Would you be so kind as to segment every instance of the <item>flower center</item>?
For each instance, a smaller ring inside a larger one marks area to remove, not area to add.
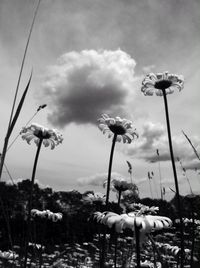
[[[42,138],[43,139],[48,139],[52,136],[46,131],[44,132],[41,130],[36,130],[35,132],[34,130],[34,135],[40,139]]]
[[[155,84],[155,88],[158,89],[163,90],[168,88],[172,85],[172,81],[168,80],[159,80],[161,81],[157,81]]]
[[[114,134],[120,135],[124,135],[126,132],[125,128],[123,126],[119,125],[110,125],[109,128]]]

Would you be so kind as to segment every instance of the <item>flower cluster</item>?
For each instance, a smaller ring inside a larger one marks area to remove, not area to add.
[[[158,74],[151,73],[147,74],[143,81],[142,82],[142,86],[141,91],[145,94],[143,95],[148,95],[150,96],[154,94],[154,92],[155,92],[157,96],[163,96],[163,92],[164,90],[166,94],[170,94],[174,92],[176,89],[180,91],[183,89],[184,83],[184,79],[182,75],[170,74],[167,72],[163,72],[165,73],[156,73]]]
[[[185,225],[190,224],[193,222],[193,219],[183,218],[183,222]],[[194,223],[197,225],[200,225],[200,220],[194,219]],[[176,219],[175,221],[176,223],[180,223],[180,219]]]
[[[28,245],[30,247],[37,248],[35,249],[41,250],[39,249],[44,249],[45,247],[40,244],[33,243],[29,242]]]
[[[103,204],[104,202],[105,204],[105,195],[101,193],[97,193],[99,192],[95,193],[91,193],[87,194],[84,198],[83,196],[83,201],[89,202],[91,203],[98,202]]]
[[[31,211],[31,215],[32,217],[36,217],[36,216],[41,218],[45,218],[54,221],[52,222],[56,222],[62,220],[62,213],[58,212],[59,213],[54,213],[49,210],[46,210],[40,211],[36,209],[32,209]]]
[[[121,232],[125,229],[129,229],[133,231],[135,231],[135,227],[139,228],[141,234],[145,234],[155,230],[160,230],[164,228],[167,228],[172,226],[172,222],[168,217],[152,215],[146,215],[136,216],[135,212],[131,212],[127,214],[122,214],[120,215],[113,212],[95,212],[94,214],[94,218],[99,222],[103,224],[108,226],[110,228],[115,227],[116,232],[120,233]]]
[[[170,254],[174,256],[176,256],[181,253],[180,252],[181,249],[177,246],[173,246],[167,243],[164,243],[156,242],[156,247],[157,245],[158,249],[162,250],[164,253],[165,254]],[[189,254],[190,252],[190,250],[189,249],[185,249],[185,254]]]
[[[139,216],[140,215],[153,214],[157,214],[157,213],[159,209],[158,207],[154,206],[150,207],[142,204],[140,203],[131,203],[129,207],[134,211],[132,212],[136,214],[135,215]]]
[[[103,114],[99,120],[98,118],[99,126],[98,124],[99,129],[104,133],[102,134],[108,134],[108,138],[110,138],[114,136],[114,135],[118,135],[117,136],[116,140],[119,142],[123,141],[125,143],[131,143],[135,137],[138,137],[138,135],[133,127],[132,121],[118,117],[114,118],[110,117],[106,114]]]
[[[42,126],[38,124],[34,123],[33,122],[30,126],[26,127],[23,128],[20,133],[22,135],[22,139],[26,140],[29,145],[32,139],[38,147],[38,145],[40,140],[42,140],[43,145],[46,147],[50,146],[51,148],[52,149],[53,149],[63,141],[63,138],[61,134],[55,129],[49,129]]]
[[[0,249],[0,258],[8,260],[12,260],[16,259],[17,256],[16,253],[15,253],[12,251],[11,250],[7,251],[1,251]]]

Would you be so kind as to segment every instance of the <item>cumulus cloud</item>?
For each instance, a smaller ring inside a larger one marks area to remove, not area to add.
[[[78,179],[77,180],[79,186],[91,185],[94,186],[103,186],[103,183],[107,180],[108,174],[106,173],[98,173],[96,174],[95,174],[91,176],[86,177],[82,177]],[[112,172],[111,177],[111,179],[118,178],[123,178],[124,176],[116,172]]]
[[[80,52],[70,52],[65,54],[60,57],[55,65],[48,68],[48,73],[45,78],[42,89],[42,96],[43,98],[50,108],[50,112],[48,116],[48,120],[57,127],[65,127],[68,123],[85,124],[94,124],[102,113],[115,114],[123,116],[127,114],[126,104],[129,98],[133,93],[133,86],[136,79],[134,76],[134,70],[136,63],[128,54],[119,49],[115,51],[99,50],[84,50]]]
[[[143,126],[142,133],[137,142],[127,148],[126,147],[126,152],[129,156],[129,157],[133,156],[144,160],[148,162],[158,162],[157,148],[159,151],[159,157],[160,161],[168,161],[172,158],[170,158],[169,150],[168,139],[165,128],[161,124],[149,122],[146,122]],[[181,134],[172,138],[174,153],[175,158],[179,157],[183,162],[184,168],[189,169],[200,168],[199,160],[198,162],[193,151],[184,136]],[[194,144],[200,144],[200,137],[192,137]]]

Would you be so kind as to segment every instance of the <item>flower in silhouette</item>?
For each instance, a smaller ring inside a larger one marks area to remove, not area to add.
[[[23,128],[20,133],[22,135],[22,139],[26,140],[29,145],[32,139],[38,147],[38,145],[40,140],[42,140],[43,145],[46,147],[50,146],[51,148],[52,149],[53,149],[63,141],[63,138],[61,134],[55,129],[49,129],[42,126],[38,124],[34,123],[27,127],[25,127]]]
[[[164,89],[166,94],[170,94],[174,92],[174,90],[179,90],[180,92],[183,88],[184,84],[184,79],[182,75],[170,74],[167,72],[163,72],[165,73],[156,73],[158,74],[151,73],[147,74],[143,81],[142,82],[142,86],[141,91],[145,94],[143,95],[148,95],[150,96],[154,94],[154,92],[155,92],[157,96],[163,96],[163,91]]]
[[[132,183],[127,182],[125,179],[121,178],[117,179],[112,179],[111,182],[111,187],[113,191],[119,191],[117,192],[121,191],[120,192],[126,191],[132,188]],[[107,181],[106,181],[103,183],[103,187],[106,187],[107,183]]]
[[[98,119],[99,124],[99,128],[103,133],[104,134],[108,134],[109,139],[115,135],[117,135],[116,141],[120,142],[122,141],[125,143],[131,143],[135,137],[138,137],[138,133],[137,135],[136,130],[133,126],[132,121],[118,117],[113,118],[108,116],[107,114],[103,114],[100,119]]]

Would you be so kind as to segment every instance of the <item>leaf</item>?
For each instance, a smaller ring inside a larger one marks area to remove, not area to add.
[[[26,95],[28,91],[32,76],[32,70],[31,73],[29,80],[25,89],[22,96],[17,108],[17,109],[14,116],[9,128],[8,132],[8,136],[9,138],[15,125],[21,111]]]

